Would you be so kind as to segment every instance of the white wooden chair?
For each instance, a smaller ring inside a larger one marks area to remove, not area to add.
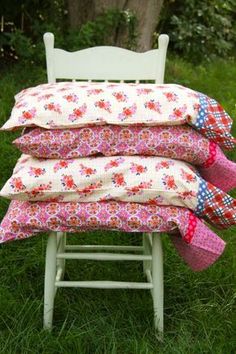
[[[58,287],[68,287],[110,289],[119,289],[123,288],[134,289],[150,289],[153,300],[154,314],[154,325],[160,339],[163,332],[163,261],[161,235],[157,233],[149,233],[143,234],[142,246],[94,245],[69,245],[66,241],[66,234],[61,232],[50,232],[48,240],[46,254],[44,301],[44,329],[51,329],[53,316],[54,299]],[[166,55],[169,39],[168,35],[160,35],[158,40],[159,48],[143,53],[138,53],[117,47],[107,46],[94,47],[74,52],[68,52],[61,49],[54,48],[54,34],[45,32],[44,38],[47,68],[48,82],[53,83],[58,79],[70,79],[74,81],[77,79],[90,81],[102,80],[107,81],[118,80],[122,82],[126,80],[153,80],[159,84],[163,83],[165,67]],[[63,281],[66,259],[105,261],[142,261],[147,282],[90,281]],[[96,252],[100,250],[113,252]],[[127,250],[133,253],[126,254]]]

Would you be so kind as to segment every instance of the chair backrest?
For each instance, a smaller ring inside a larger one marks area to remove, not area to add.
[[[46,55],[48,82],[53,83],[58,79],[86,80],[91,81],[103,80],[106,81],[118,80],[122,82],[126,80],[135,80],[137,83],[141,80],[154,80],[155,83],[162,84],[164,80],[165,65],[166,59],[166,55],[169,39],[168,35],[164,34],[160,35],[158,39],[158,49],[154,49],[143,53],[139,53],[129,50],[112,46],[98,46],[73,52],[69,52],[58,48],[54,48],[54,35],[51,33],[44,33],[44,40]]]

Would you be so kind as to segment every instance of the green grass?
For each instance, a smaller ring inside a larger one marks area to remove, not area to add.
[[[165,259],[165,340],[161,344],[157,341],[152,328],[152,302],[149,292],[124,290],[59,289],[56,298],[54,316],[54,331],[50,334],[42,330],[44,262],[47,235],[41,235],[30,239],[0,245],[0,353],[8,354],[23,353],[61,353],[112,354],[116,353],[141,354],[165,353],[176,354],[194,353],[234,354],[236,346],[235,315],[235,283],[236,266],[234,253],[235,247],[235,228],[230,230],[217,232],[227,241],[226,250],[220,259],[210,268],[202,272],[194,273],[185,265],[176,253],[167,237],[164,237]],[[173,57],[168,63],[167,68],[166,82],[176,82],[203,92],[215,98],[222,103],[231,116],[236,116],[236,67],[235,63],[221,61],[196,67]],[[72,280],[107,279],[143,281],[141,264],[129,262],[124,264],[108,262],[100,264],[93,262],[68,261],[66,278]],[[33,66],[27,69],[21,64],[1,72],[0,89],[0,114],[1,124],[6,120],[12,107],[14,94],[24,87],[40,83],[46,81],[45,70]],[[96,232],[71,236],[71,242],[75,242],[79,238],[81,243],[96,243],[139,244],[142,235],[110,232]],[[0,172],[0,187],[10,176],[19,154],[10,143],[20,133],[2,133],[0,141],[1,167]],[[0,199],[0,217],[3,217],[7,209],[8,200]],[[229,156],[235,159],[235,152],[230,152]]]

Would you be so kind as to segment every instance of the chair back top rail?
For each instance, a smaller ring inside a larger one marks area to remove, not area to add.
[[[49,83],[55,83],[56,79],[87,80],[118,80],[122,81],[127,80],[134,80],[137,82],[140,80],[154,80],[159,84],[163,83],[164,78],[166,55],[169,39],[168,35],[163,34],[158,37],[158,49],[154,49],[143,53],[139,53],[129,50],[117,47],[109,46],[103,46],[93,47],[73,52],[69,52],[58,48],[54,48],[54,35],[51,33],[44,33],[44,40],[46,52],[47,71]]]

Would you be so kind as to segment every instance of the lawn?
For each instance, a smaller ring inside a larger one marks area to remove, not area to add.
[[[165,255],[164,267],[165,275],[165,336],[163,344],[157,341],[152,326],[152,302],[149,292],[124,290],[59,289],[56,298],[54,316],[54,329],[52,333],[48,333],[42,329],[44,264],[47,235],[39,235],[30,239],[0,245],[0,353],[8,354],[23,353],[51,353],[110,354],[120,353],[135,354],[167,353],[174,354],[196,353],[235,354],[236,342],[235,280],[236,266],[234,254],[236,240],[235,235],[236,227],[229,230],[217,233],[228,243],[225,252],[215,264],[203,272],[194,273],[183,263],[173,248],[167,236],[163,236]],[[174,57],[167,64],[166,82],[179,83],[200,91],[218,100],[232,117],[236,117],[236,63],[218,60],[213,63],[195,66]],[[46,81],[45,69],[38,67],[17,64],[0,72],[0,125],[7,119],[14,101],[14,96],[20,89]],[[82,280],[105,279],[143,281],[142,264],[129,262],[124,264],[108,262],[104,263],[71,261],[67,265],[66,279]],[[95,243],[140,244],[141,235],[110,232],[96,232],[70,236],[73,243],[79,238],[81,243]],[[0,172],[0,188],[10,176],[19,154],[10,143],[20,132],[2,133],[0,141],[1,167]],[[8,200],[0,199],[0,218],[4,216],[8,206]],[[235,160],[235,152],[231,152],[227,155]],[[233,133],[236,137],[236,123]]]

